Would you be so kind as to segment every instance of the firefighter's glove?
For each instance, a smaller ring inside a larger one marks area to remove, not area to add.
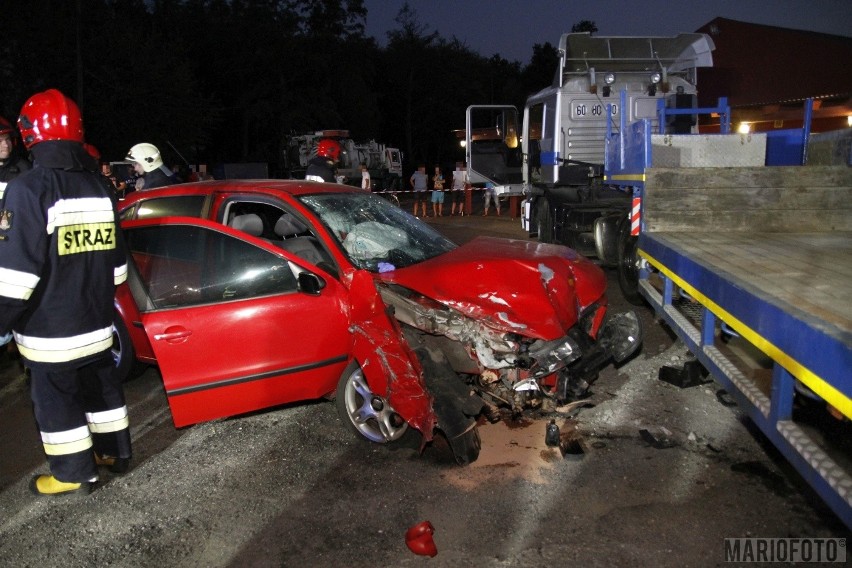
[[[0,336],[0,346],[3,346],[11,342],[13,336],[11,332],[4,335]]]

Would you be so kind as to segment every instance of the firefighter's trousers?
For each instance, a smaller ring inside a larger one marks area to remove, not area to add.
[[[31,392],[36,420],[52,475],[62,482],[86,482],[98,478],[93,452],[103,455],[130,459],[131,447],[128,415],[122,385],[115,372],[115,366],[108,351],[78,367],[72,364],[36,365],[31,366]]]

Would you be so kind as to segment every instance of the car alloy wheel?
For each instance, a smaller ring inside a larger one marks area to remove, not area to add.
[[[371,390],[361,369],[356,363],[346,369],[339,382],[336,401],[340,415],[363,437],[373,442],[380,443],[386,443],[399,440],[408,430],[408,425],[402,417],[397,414],[386,399],[375,394]]]

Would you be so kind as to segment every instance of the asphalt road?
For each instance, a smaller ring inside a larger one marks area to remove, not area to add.
[[[661,365],[679,366],[688,358],[686,349],[655,321],[649,309],[638,310],[646,333],[643,353],[619,368],[607,368],[593,387],[592,406],[547,417],[533,416],[481,425],[483,446],[479,461],[463,469],[452,464],[447,449],[436,443],[420,454],[414,446],[392,448],[364,443],[345,430],[329,401],[295,405],[178,430],[173,427],[156,368],[126,385],[135,453],[131,471],[122,477],[105,474],[99,488],[87,497],[37,498],[26,490],[31,475],[47,472],[19,366],[4,361],[0,380],[0,566],[126,567],[359,566],[708,566],[724,564],[724,537],[813,537],[848,536],[847,531],[735,408],[721,404],[714,383],[681,390],[656,378]],[[427,219],[459,243],[479,233],[525,239],[516,219],[475,217]],[[435,527],[436,557],[417,556],[405,546],[405,530],[426,519]],[[544,444],[546,423],[554,417],[575,453],[562,454]],[[610,299],[613,310],[628,309],[611,276]]]

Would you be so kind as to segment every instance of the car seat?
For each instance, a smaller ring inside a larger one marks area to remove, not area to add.
[[[307,231],[307,227],[298,219],[293,215],[285,212],[277,221],[274,227],[274,231],[276,235],[284,239],[291,238]]]
[[[263,223],[260,217],[256,214],[250,213],[252,214],[244,214],[235,216],[229,223],[230,227],[244,232],[252,236],[259,237],[263,234]]]
[[[331,260],[315,237],[308,235],[299,236],[308,230],[304,223],[291,214],[285,213],[277,221],[274,228],[276,235],[284,239],[276,244],[285,250],[315,265],[325,262],[331,264]]]

